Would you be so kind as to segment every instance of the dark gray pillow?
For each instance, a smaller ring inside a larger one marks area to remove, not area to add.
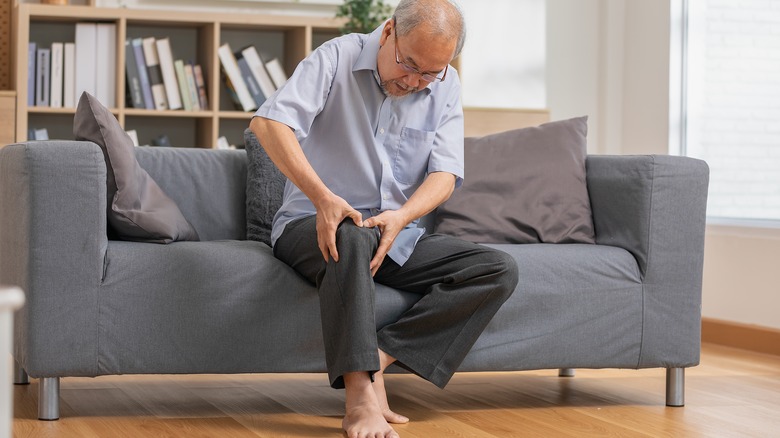
[[[284,189],[286,178],[271,160],[250,128],[244,131],[245,146],[248,160],[247,169],[246,202],[247,226],[247,239],[263,242],[271,246],[271,231],[274,217],[282,204]]]
[[[116,119],[96,98],[85,92],[80,97],[75,116],[73,132],[76,139],[92,141],[100,146],[103,151],[107,167],[108,221],[119,239],[126,240],[159,243],[168,243],[179,240],[200,240],[194,228],[184,217],[175,202],[169,198],[149,175],[137,162],[133,143]]]
[[[594,230],[585,172],[587,116],[544,124],[537,127],[519,129],[477,138],[465,138],[465,176],[463,185],[436,212],[436,232],[447,234],[478,243],[595,243]]]

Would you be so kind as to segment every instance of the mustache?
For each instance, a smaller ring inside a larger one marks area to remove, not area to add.
[[[394,84],[400,89],[408,93],[406,94],[411,94],[418,91],[420,89],[417,87],[408,87],[396,80],[389,80],[381,83],[381,87],[385,95],[389,97],[404,97],[402,96],[397,96],[390,93],[387,88],[388,84],[392,82]]]

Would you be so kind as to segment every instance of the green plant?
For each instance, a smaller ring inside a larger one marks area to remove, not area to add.
[[[390,16],[393,8],[382,0],[344,0],[344,3],[338,9],[336,17],[345,17],[349,19],[340,30],[342,34],[355,33],[370,33]]]

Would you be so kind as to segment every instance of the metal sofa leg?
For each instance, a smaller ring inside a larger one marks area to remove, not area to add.
[[[685,368],[666,368],[666,405],[672,407],[680,407],[684,406],[684,398]]]
[[[559,371],[559,377],[575,377],[575,369],[571,368],[560,368]]]
[[[29,378],[26,372],[22,366],[14,358],[14,378],[13,382],[17,385],[22,385],[29,384]]]
[[[50,378],[39,378],[39,385],[38,416],[40,420],[59,420],[59,403],[60,381],[60,377],[52,377]]]

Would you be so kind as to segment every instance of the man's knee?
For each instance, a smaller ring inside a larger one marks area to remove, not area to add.
[[[347,219],[340,224],[336,233],[336,242],[337,248],[340,254],[344,251],[350,251],[357,252],[368,251],[372,256],[378,246],[378,236],[375,228],[367,228],[356,226],[351,219]]]
[[[491,264],[494,268],[497,275],[497,280],[502,287],[506,292],[507,296],[513,292],[518,282],[519,272],[518,266],[516,260],[506,252],[498,250],[490,251],[490,257],[493,259]]]

